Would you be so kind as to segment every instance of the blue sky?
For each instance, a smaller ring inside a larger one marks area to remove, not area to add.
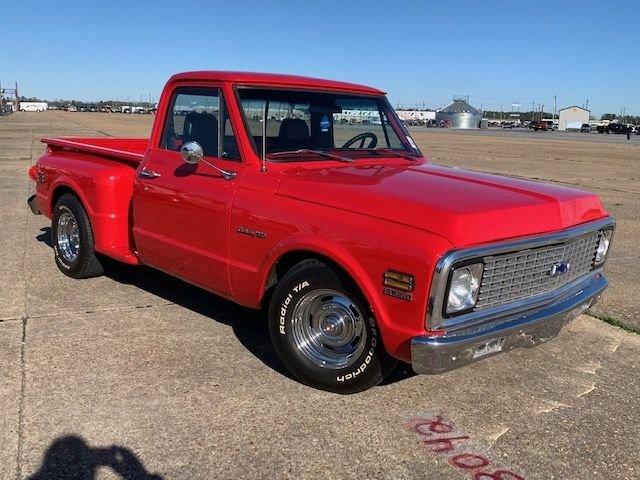
[[[201,69],[225,69],[302,74],[363,83],[388,91],[393,104],[441,106],[457,94],[469,94],[473,105],[487,109],[509,108],[513,100],[520,99],[524,109],[530,109],[532,100],[551,111],[554,93],[560,106],[588,103],[594,113],[615,112],[626,106],[627,112],[640,115],[640,8],[636,2],[583,1],[575,2],[513,0],[504,2],[352,1],[146,1],[34,1],[6,2],[0,11],[0,79],[4,86],[18,80],[22,95],[51,99],[72,98],[85,100],[157,98],[167,77],[178,71]]]

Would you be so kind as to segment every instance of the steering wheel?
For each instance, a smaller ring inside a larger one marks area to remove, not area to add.
[[[357,135],[350,139],[346,142],[344,144],[341,148],[349,148],[356,143],[360,141],[360,146],[356,148],[365,148],[364,146],[366,140],[369,139],[370,141],[369,145],[366,148],[375,148],[378,140],[376,135],[370,132],[365,132]]]

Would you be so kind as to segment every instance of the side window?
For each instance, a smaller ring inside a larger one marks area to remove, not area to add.
[[[240,159],[237,145],[229,119],[218,89],[186,87],[186,88],[177,89],[173,96],[165,123],[164,130],[160,147],[168,150],[179,151],[183,144],[190,141],[195,141],[202,146],[205,156],[214,157],[222,157],[230,159]],[[223,115],[225,121],[219,122]]]

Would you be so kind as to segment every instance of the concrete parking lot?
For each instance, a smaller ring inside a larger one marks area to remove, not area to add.
[[[149,116],[47,112],[14,114],[0,119],[0,259],[0,478],[200,479],[221,478],[393,478],[438,479],[475,478],[538,479],[640,478],[640,415],[640,336],[588,315],[581,315],[553,341],[531,350],[516,350],[437,377],[416,376],[402,365],[386,383],[361,394],[343,397],[310,389],[289,378],[272,350],[262,314],[242,308],[151,269],[108,264],[105,277],[79,281],[63,276],[54,265],[47,218],[31,216],[24,201],[34,189],[25,172],[44,150],[39,137],[59,135],[105,135],[146,136],[153,118]],[[554,133],[416,131],[412,134],[425,153],[439,163],[576,185],[599,193],[619,221],[615,250],[608,267],[613,285],[593,314],[637,328],[640,293],[632,275],[640,265],[637,243],[640,235],[640,136],[628,143],[621,137],[594,139]]]

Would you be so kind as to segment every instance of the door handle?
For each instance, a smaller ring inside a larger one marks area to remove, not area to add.
[[[152,170],[149,170],[145,168],[143,168],[139,173],[139,177],[148,178],[156,178],[161,176],[161,174]]]

